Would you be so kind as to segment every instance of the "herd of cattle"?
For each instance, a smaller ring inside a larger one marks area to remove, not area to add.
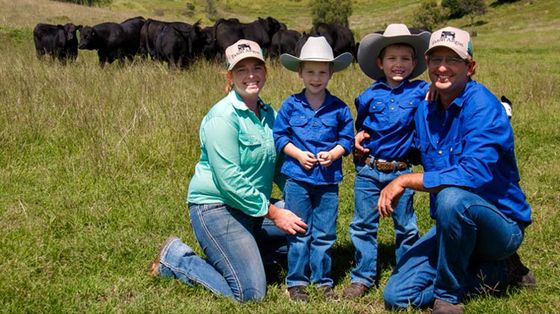
[[[242,23],[237,18],[220,19],[212,26],[202,28],[199,23],[191,24],[180,22],[166,22],[140,17],[136,17],[125,20],[121,23],[107,22],[91,26],[74,25],[72,22],[64,25],[37,24],[33,32],[36,51],[39,58],[48,55],[63,62],[76,60],[79,49],[97,50],[100,66],[117,61],[122,64],[128,59],[132,61],[137,55],[144,59],[149,58],[168,63],[170,67],[186,68],[197,58],[219,61],[224,59],[223,53],[227,47],[243,37],[259,43],[267,57],[276,58],[283,53],[298,54],[303,44],[309,36],[324,36],[333,48],[335,56],[345,52],[350,52],[355,55],[356,45],[352,31],[347,26],[321,23],[313,26],[309,32],[300,32],[287,29],[286,25],[271,17],[261,18],[249,23]],[[78,42],[77,30],[80,34]]]

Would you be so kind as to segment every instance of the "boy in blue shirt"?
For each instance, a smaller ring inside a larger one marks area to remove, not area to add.
[[[426,69],[423,53],[427,50],[430,33],[411,34],[405,24],[389,24],[383,34],[373,33],[365,36],[361,41],[358,53],[358,62],[363,72],[376,81],[355,99],[357,112],[356,125],[357,132],[365,132],[367,136],[362,145],[367,153],[355,159],[356,173],[354,190],[355,196],[355,209],[353,219],[350,225],[350,236],[355,249],[355,267],[351,273],[351,285],[343,290],[343,297],[351,299],[364,295],[375,283],[377,272],[377,236],[380,214],[376,208],[380,191],[399,175],[411,172],[410,157],[414,134],[413,116],[419,103],[425,98],[429,84],[421,80],[409,81],[420,74]],[[397,263],[404,253],[419,237],[413,205],[413,190],[407,189],[396,206],[392,216],[394,223],[396,242],[396,257]]]
[[[353,120],[348,106],[341,100],[333,95],[326,89],[333,72],[344,70],[352,61],[352,55],[347,52],[334,58],[332,49],[324,37],[309,37],[301,50],[300,58],[287,54],[280,55],[280,60],[283,66],[298,73],[305,87],[302,92],[290,96],[284,101],[276,119],[273,130],[276,149],[287,156],[280,171],[288,177],[284,190],[285,205],[303,220],[308,226],[306,233],[288,237],[288,271],[286,280],[289,295],[292,300],[308,300],[306,286],[313,283],[329,298],[337,298],[332,288],[333,281],[330,277],[331,265],[330,250],[336,239],[336,220],[338,209],[338,184],[342,179],[342,156],[350,153],[353,140]]]

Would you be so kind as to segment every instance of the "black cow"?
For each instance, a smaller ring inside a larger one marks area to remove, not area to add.
[[[133,60],[134,56],[138,53],[140,44],[140,33],[143,26],[146,20],[142,16],[138,16],[133,18],[128,19],[120,23],[122,27],[125,34],[124,52],[126,57],[131,61]]]
[[[83,27],[80,33],[80,40],[79,49],[98,50],[99,63],[102,67],[106,63],[111,63],[118,59],[120,64],[124,64],[126,53],[126,34],[123,28],[120,24],[111,22],[106,22],[91,27],[87,26]]]
[[[34,42],[38,58],[41,59],[45,54],[50,55],[53,59],[57,59],[65,64],[68,61],[73,61],[77,58],[78,52],[78,43],[76,31],[82,28],[82,26],[68,23],[64,25],[56,25],[39,23],[35,27],[33,33]]]
[[[217,56],[216,41],[214,36],[215,32],[214,30],[214,26],[210,26],[202,29],[201,32],[202,52],[206,60],[211,61],[217,61]]]
[[[293,30],[278,30],[274,35],[271,40],[271,45],[269,55],[272,58],[278,58],[281,54],[286,53],[293,55],[296,55],[296,48],[298,41],[302,38],[302,34],[297,31]]]
[[[157,60],[168,62],[169,68],[185,68],[193,61],[196,56],[201,54],[202,50],[201,36],[201,29],[198,22],[193,25],[179,22],[176,22],[165,25],[156,37],[155,44],[155,52]]]
[[[350,52],[356,57],[355,53],[356,53],[354,36],[351,30],[346,26],[338,24],[319,23],[312,27],[310,34],[312,36],[324,36],[328,42],[331,46],[335,57],[345,52]]]
[[[156,41],[159,35],[164,29],[167,26],[172,26],[177,30],[181,31],[181,33],[186,34],[189,39],[193,44],[192,54],[195,56],[202,55],[204,48],[204,36],[198,22],[193,25],[181,22],[167,22],[150,19],[147,19],[143,26],[140,33],[140,48],[139,52],[141,56],[145,58],[149,55],[153,60],[160,60],[156,48]],[[195,33],[191,33],[193,26]],[[166,32],[172,32],[169,28]]]
[[[245,38],[257,42],[264,51],[265,55],[268,55],[271,39],[278,30],[286,29],[286,25],[271,17],[263,19],[259,17],[257,20],[249,23],[242,23],[237,19],[221,19],[216,22],[214,26],[217,53],[224,55],[223,54],[226,48],[240,39]]]

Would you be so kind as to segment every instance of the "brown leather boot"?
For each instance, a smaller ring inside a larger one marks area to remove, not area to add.
[[[294,301],[307,301],[309,296],[307,292],[307,287],[303,285],[299,285],[301,286],[296,286],[290,287],[287,289],[290,299]]]
[[[351,285],[344,289],[342,293],[343,298],[348,299],[353,299],[361,297],[366,294],[366,293],[369,289],[368,287],[363,284],[359,283],[351,283]]]
[[[159,252],[155,259],[150,263],[148,271],[150,275],[154,277],[158,277],[160,273],[159,272],[161,258],[163,251],[170,243],[176,239],[178,239],[178,237],[174,236],[170,236],[161,246],[159,250]]]
[[[510,284],[514,284],[518,285],[522,287],[531,288],[536,288],[536,279],[534,273],[521,262],[520,257],[517,252],[507,258],[506,262],[508,275],[508,280]]]
[[[464,314],[464,308],[462,304],[453,304],[440,299],[436,299],[433,306],[432,314]]]

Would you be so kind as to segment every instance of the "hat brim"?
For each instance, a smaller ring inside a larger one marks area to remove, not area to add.
[[[426,65],[424,55],[429,45],[430,33],[428,32],[420,32],[422,33],[407,35],[386,37],[381,34],[376,33],[372,33],[365,36],[360,43],[358,50],[357,57],[359,65],[362,70],[366,75],[375,80],[378,80],[385,77],[384,71],[377,66],[377,59],[382,49],[393,44],[407,44],[413,47],[415,51],[416,66],[407,79],[411,79],[423,73],[426,69]]]
[[[280,56],[280,61],[283,66],[287,69],[291,71],[298,72],[299,66],[300,63],[305,61],[322,62],[333,62],[333,72],[337,72],[343,70],[351,64],[353,57],[351,53],[345,52],[333,59],[309,58],[301,59],[292,55],[285,53]]]

